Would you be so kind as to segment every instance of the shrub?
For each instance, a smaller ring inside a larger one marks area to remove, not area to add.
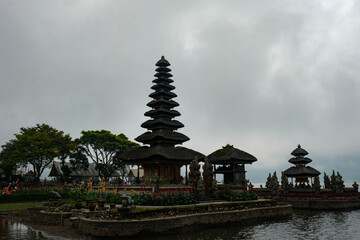
[[[242,201],[257,200],[258,198],[258,197],[255,193],[249,192],[245,192],[243,193],[239,193],[228,196],[226,196],[225,200],[230,201]]]
[[[139,194],[135,194],[131,197],[134,199],[134,203],[137,205],[160,206],[183,205],[188,204],[192,204],[196,203],[192,189],[190,190],[188,189],[184,190],[180,189],[182,190],[166,190],[168,191],[163,190],[158,193],[147,193],[143,192]]]
[[[105,199],[106,197],[106,202],[108,203],[112,203],[117,204],[121,202],[121,194],[109,193],[107,193]]]
[[[41,201],[50,199],[51,197],[50,193],[46,192],[38,192],[36,193],[20,193],[8,194],[4,194],[0,195],[0,203],[21,202],[34,201]]]

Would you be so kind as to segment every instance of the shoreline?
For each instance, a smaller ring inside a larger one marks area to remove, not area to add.
[[[175,216],[163,216],[156,218],[133,220],[110,221],[98,220],[93,220],[86,218],[81,214],[77,217],[73,216],[69,218],[63,219],[62,223],[56,222],[63,213],[55,214],[42,211],[15,210],[7,211],[0,211],[0,216],[4,216],[5,218],[25,225],[36,232],[40,231],[45,236],[49,236],[60,237],[68,239],[79,239],[83,240],[107,237],[135,238],[140,236],[144,233],[149,234],[170,234],[175,231],[180,231],[185,227],[205,228],[220,225],[224,225],[233,223],[250,222],[257,222],[267,219],[291,216],[293,212],[291,205],[283,205],[279,206],[263,207],[258,207],[240,210],[200,213],[193,213]],[[50,221],[52,217],[55,221]]]
[[[44,236],[55,237],[60,237],[68,239],[75,239],[84,240],[89,239],[88,237],[83,235],[76,229],[68,226],[62,225],[49,225],[34,223],[34,222],[26,211],[20,210],[7,210],[5,211],[0,211],[0,216],[4,217],[9,220],[17,222],[22,224],[34,231],[38,232],[39,230]]]

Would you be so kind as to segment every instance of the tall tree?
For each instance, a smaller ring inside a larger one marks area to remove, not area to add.
[[[73,170],[78,174],[80,170],[87,169],[89,168],[89,163],[87,157],[85,153],[85,149],[83,147],[79,146],[78,147],[75,151],[70,154],[70,166],[69,171]]]
[[[85,153],[95,164],[101,178],[104,177],[107,179],[114,173],[119,170],[121,171],[125,171],[125,164],[120,158],[121,154],[139,147],[138,144],[131,141],[123,134],[115,135],[110,132],[111,131],[102,130],[100,131],[82,131],[81,134],[82,134],[80,138],[75,140],[79,145],[83,147]]]
[[[76,146],[72,141],[71,137],[67,134],[65,135],[63,131],[60,131],[46,124],[37,124],[35,127],[21,128],[19,134],[15,134],[15,139],[9,141],[9,142],[2,146],[2,160],[8,162],[12,162],[18,165],[24,165],[31,164],[35,175],[35,183],[38,183],[41,175],[46,167],[56,158],[66,158],[67,154]]]
[[[0,153],[0,168],[7,177],[9,180],[13,174],[13,173],[17,168],[26,165],[15,155],[14,157],[13,153],[17,151],[16,146],[13,144],[14,140],[12,140],[2,146],[2,150]]]

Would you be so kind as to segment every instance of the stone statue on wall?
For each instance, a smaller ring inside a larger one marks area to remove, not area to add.
[[[353,184],[354,185],[352,185],[355,190],[358,191],[359,186],[356,182],[355,180]]]
[[[336,188],[336,177],[334,169],[330,178],[330,186],[335,192]]]
[[[270,172],[268,177],[267,179],[266,186],[269,190],[270,189],[272,195],[276,195],[278,194],[279,186],[279,182],[276,174],[276,170],[271,177],[271,175]]]
[[[313,189],[314,188],[317,194],[318,192],[319,194],[321,186],[320,181],[318,176],[317,175],[314,179]]]
[[[205,162],[203,166],[202,165],[203,170],[203,174],[202,172],[203,178],[205,191],[205,195],[209,195],[212,187],[213,181],[213,166],[209,161],[207,157],[205,157]]]
[[[275,171],[272,177],[272,187],[271,191],[273,195],[276,195],[278,192],[279,187],[279,183],[276,173],[276,171]]]
[[[281,186],[284,192],[289,192],[290,188],[287,177],[286,176],[283,171],[282,173],[281,171],[282,176],[281,174]]]
[[[331,188],[331,184],[329,176],[324,172],[324,188]]]
[[[192,185],[192,187],[195,193],[199,192],[198,191],[198,184],[201,178],[200,167],[197,156],[193,160],[190,165],[189,180]]]
[[[272,184],[272,180],[270,172],[269,175],[267,179],[266,184],[265,183],[266,188],[271,189]]]
[[[341,193],[344,192],[344,186],[345,188],[344,181],[342,180],[342,176],[339,173],[338,171],[337,173],[335,183],[336,185],[335,190],[337,193]]]

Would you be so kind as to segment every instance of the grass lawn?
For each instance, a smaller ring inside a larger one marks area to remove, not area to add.
[[[25,203],[12,203],[0,204],[0,212],[6,210],[20,210],[27,209],[29,207],[35,207],[42,206],[43,203],[41,202],[29,202]]]

